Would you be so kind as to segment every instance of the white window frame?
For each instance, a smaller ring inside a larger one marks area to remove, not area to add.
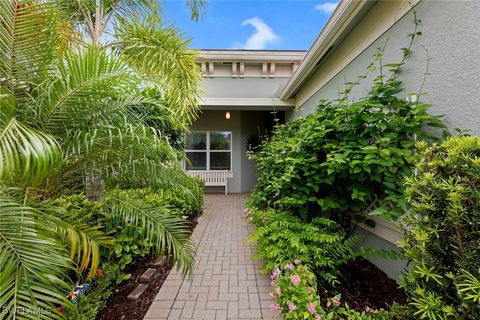
[[[230,154],[230,169],[225,171],[227,171],[231,172],[233,167],[232,147],[233,141],[233,132],[231,131],[219,130],[211,131],[207,131],[195,130],[197,131],[192,131],[189,133],[202,133],[206,134],[206,150],[192,150],[186,149],[185,151],[186,153],[191,152],[206,152],[206,170],[199,170],[195,169],[193,170],[202,171],[219,171],[217,170],[211,170],[210,167],[210,153],[221,152],[229,152]],[[210,134],[213,133],[223,133],[221,132],[226,132],[230,134],[230,145],[229,143],[230,149],[228,150],[210,150]],[[187,166],[185,161],[184,166],[185,170],[188,171]],[[185,135],[185,142],[186,140],[186,136],[188,135]]]

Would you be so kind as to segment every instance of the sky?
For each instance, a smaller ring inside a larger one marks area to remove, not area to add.
[[[197,49],[249,49],[264,50],[308,50],[334,10],[338,0],[207,0],[207,6],[204,16],[197,22],[191,21],[189,13],[184,0],[165,0],[163,5],[165,20],[168,24],[173,23],[184,33],[185,38],[191,39],[190,47]]]

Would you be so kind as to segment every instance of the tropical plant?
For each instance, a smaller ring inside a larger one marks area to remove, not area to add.
[[[256,208],[275,208],[292,213],[308,221],[318,215],[330,217],[346,228],[350,228],[353,216],[368,213],[390,220],[397,218],[404,212],[405,204],[403,197],[403,178],[410,175],[416,155],[414,138],[435,140],[426,127],[443,127],[439,117],[427,114],[429,105],[418,101],[408,101],[404,99],[400,71],[410,54],[413,41],[421,33],[416,29],[419,21],[415,20],[415,30],[410,36],[410,45],[402,50],[403,56],[399,63],[384,64],[382,57],[384,48],[380,48],[375,58],[379,64],[369,65],[369,71],[378,73],[366,97],[354,100],[350,97],[353,87],[359,84],[366,76],[360,76],[358,81],[347,83],[338,100],[331,101],[321,100],[316,111],[305,117],[300,117],[286,124],[277,126],[272,137],[261,144],[260,151],[250,156],[257,161],[258,181],[250,199]]]
[[[401,285],[407,289],[414,316],[419,319],[476,319],[480,317],[480,234],[479,230],[480,206],[480,137],[454,137],[441,144],[436,144],[429,147],[423,143],[419,144],[421,158],[416,167],[416,174],[407,180],[406,194],[409,200],[409,210],[400,222],[404,236],[401,245],[412,264],[406,273],[401,278]]]
[[[92,197],[102,198],[104,187],[111,188],[117,185],[150,186],[188,192],[185,182],[189,179],[180,169],[177,155],[162,132],[148,125],[142,112],[133,112],[136,106],[154,105],[180,129],[195,118],[201,75],[195,63],[196,54],[187,48],[188,44],[174,27],[163,27],[155,1],[119,1],[5,0],[0,2],[0,306],[6,313],[5,319],[30,318],[32,311],[38,319],[62,318],[54,306],[67,305],[64,290],[72,287],[67,274],[69,269],[92,276],[99,264],[99,253],[102,246],[112,246],[114,240],[81,216],[72,216],[53,200],[63,195],[86,191]],[[161,210],[152,215],[153,208],[137,208],[132,200],[126,197],[119,199],[110,198],[108,214],[122,223],[136,223],[143,228],[142,235],[152,241],[156,253],[169,253],[186,275],[192,271],[193,262],[192,244],[185,234],[186,224],[180,219],[163,215]],[[140,89],[146,85],[159,87],[169,106],[142,94]],[[198,18],[204,1],[191,0],[192,18]],[[100,37],[113,27],[112,41],[102,44]]]

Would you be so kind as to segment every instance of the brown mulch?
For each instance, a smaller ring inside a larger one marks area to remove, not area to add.
[[[97,315],[96,320],[110,320],[114,319],[123,320],[142,320],[143,318],[168,275],[172,266],[168,263],[164,263],[157,271],[159,275],[156,279],[148,283],[148,288],[137,301],[131,301],[127,300],[127,297],[139,282],[139,279],[142,274],[148,267],[148,265],[151,261],[145,260],[138,261],[127,267],[126,271],[124,272],[132,274],[131,278],[119,286],[110,297],[107,302],[107,306]]]
[[[144,317],[157,294],[160,290],[172,267],[171,263],[165,262],[161,267],[156,267],[158,276],[152,281],[148,283],[148,288],[137,301],[131,301],[126,298],[140,281],[139,280],[141,275],[149,266],[152,260],[143,259],[137,261],[126,268],[125,273],[129,273],[132,275],[130,279],[120,285],[109,298],[107,302],[107,306],[96,316],[96,320],[143,320]],[[198,217],[189,220],[191,223],[191,231],[193,231],[198,222]]]
[[[341,295],[342,302],[346,302],[350,307],[358,311],[363,311],[367,307],[374,309],[387,309],[395,302],[401,305],[407,305],[407,298],[405,292],[399,288],[397,282],[388,277],[387,275],[372,263],[363,258],[358,258],[341,267],[341,276],[339,279],[341,283],[335,288]]]

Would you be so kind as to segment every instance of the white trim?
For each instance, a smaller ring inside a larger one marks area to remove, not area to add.
[[[291,110],[295,106],[295,102],[293,99],[287,100],[281,100],[278,98],[203,98],[200,103],[201,107],[212,106],[229,106],[252,107],[269,107],[268,111],[269,110],[278,109],[276,110],[281,110],[280,108],[288,108],[283,110]],[[249,108],[245,108],[245,110],[252,110]]]
[[[298,106],[302,105],[310,96],[324,85],[353,60],[422,0],[375,1],[361,0],[343,0],[338,6],[308,52],[298,68],[280,94],[280,99],[288,99],[296,96]],[[316,77],[315,89],[308,79],[312,77]],[[319,67],[319,61],[328,60],[324,65]],[[323,72],[320,76],[315,71],[319,68]],[[333,55],[328,55],[333,47]],[[296,94],[301,92],[301,97]]]
[[[234,78],[245,79],[252,78],[263,79],[267,79],[267,77],[264,78],[261,74],[260,69],[258,74],[251,74],[245,73],[245,67],[243,70],[244,74],[240,76],[240,64],[237,70],[238,70],[238,72],[230,74],[225,74],[221,75],[217,74],[212,77],[213,78]],[[274,74],[272,75],[268,75],[269,80],[270,79],[286,79],[287,81],[291,77],[284,74],[278,75],[279,74]],[[293,69],[293,62],[292,64],[291,63]]]
[[[371,6],[374,1],[358,0],[349,0],[340,2],[325,26],[320,33],[300,64],[296,71],[282,91],[280,98],[285,99],[291,98],[301,85],[305,81],[316,66],[319,60],[342,34],[345,30],[348,24],[367,6]]]
[[[200,50],[200,56],[199,61],[205,60],[214,61],[257,61],[280,62],[288,62],[301,61],[305,57],[306,51],[298,50],[300,51],[281,51],[259,50]]]
[[[372,228],[362,223],[357,224],[358,226],[367,231],[393,244],[397,245],[400,240],[401,240],[402,234],[400,230],[396,225],[396,224],[377,217],[365,215],[368,219],[372,219],[375,223],[375,227]]]

